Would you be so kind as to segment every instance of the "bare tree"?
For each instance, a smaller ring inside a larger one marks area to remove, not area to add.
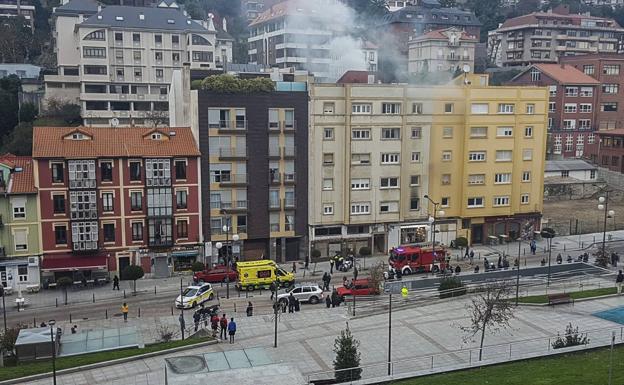
[[[159,110],[145,111],[145,123],[157,128],[160,126],[165,126],[169,124],[169,115],[168,111]]]
[[[472,298],[471,303],[466,307],[470,312],[470,325],[460,327],[463,332],[467,334],[463,341],[473,340],[480,332],[480,340],[479,361],[481,361],[484,341],[486,331],[496,333],[509,327],[510,321],[514,316],[512,302],[508,300],[512,286],[506,281],[488,283],[480,289],[476,296]]]

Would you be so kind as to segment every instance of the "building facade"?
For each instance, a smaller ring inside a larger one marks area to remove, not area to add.
[[[198,111],[196,124],[202,156],[202,172],[203,230],[207,240],[224,244],[221,250],[213,250],[213,263],[227,251],[244,259],[255,259],[268,258],[279,261],[297,260],[304,259],[307,254],[308,198],[307,164],[308,160],[308,96],[305,83],[284,83],[288,90],[262,94],[217,94],[200,90],[197,101]],[[235,233],[241,238],[237,244],[231,241]]]
[[[620,129],[597,131],[596,133],[599,138],[599,147],[595,155],[594,163],[600,166],[616,172],[624,173],[624,129],[618,128]]]
[[[581,55],[595,53],[618,53],[622,51],[622,41],[624,34],[624,29],[613,19],[577,14],[570,14],[569,8],[565,6],[560,6],[549,12],[537,12],[506,20],[497,30],[489,34],[488,51],[489,58],[498,59],[497,66],[524,66],[536,63],[557,63],[559,57]]]
[[[547,151],[551,158],[577,158],[588,157],[597,150],[597,139],[594,133],[597,123],[596,115],[602,107],[599,99],[600,82],[570,65],[560,64],[534,64],[513,79],[509,84],[514,85],[524,85],[545,86],[549,88],[548,122],[549,144]]]
[[[141,265],[145,272],[159,277],[168,276],[171,270],[185,270],[197,258],[201,242],[199,186],[199,152],[190,128],[151,129],[147,128],[98,128],[34,127],[33,156],[35,160],[35,183],[39,191],[40,228],[43,255],[42,276],[45,282],[53,282],[61,276],[70,276],[76,281],[102,279],[119,274],[129,264]]]
[[[39,234],[39,221],[37,197],[37,189],[34,183],[32,158],[5,154],[0,157],[0,283],[6,288],[10,288],[15,291],[21,290],[26,291],[29,285],[39,286],[39,265],[41,254],[41,248]]]
[[[378,254],[400,244],[431,241],[431,219],[436,216],[436,240],[448,244],[459,236],[466,236],[472,244],[485,243],[492,237],[503,235],[516,238],[528,228],[539,229],[542,206],[546,127],[547,90],[543,88],[487,87],[487,76],[470,76],[470,84],[464,85],[463,77],[457,79],[457,84],[435,87],[360,84],[316,85],[312,88],[310,167],[310,246],[327,256],[344,249],[358,250],[366,245]],[[436,212],[425,194],[445,213]]]
[[[410,39],[409,46],[408,61],[408,72],[411,74],[427,71],[427,72],[444,71],[454,72],[460,70],[466,66],[473,72],[474,66],[475,46],[478,41],[476,37],[468,35],[458,28],[453,27],[448,29],[442,30],[431,31],[419,36]]]
[[[25,20],[27,24],[30,28],[34,30],[35,8],[34,4],[29,0],[3,0],[0,4],[0,18],[12,18],[22,16]]]

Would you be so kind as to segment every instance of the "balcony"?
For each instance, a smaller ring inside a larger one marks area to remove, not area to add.
[[[269,200],[269,210],[281,210],[281,201],[278,199],[273,199]]]
[[[158,235],[156,235],[152,238],[151,236],[148,242],[148,246],[150,247],[159,248],[164,248],[173,246],[173,240],[171,236],[162,237]]]
[[[91,208],[87,210],[79,210],[73,206],[77,204],[71,204],[70,209],[70,216],[71,220],[81,220],[79,221],[88,220],[97,220],[98,216],[97,208],[95,204],[90,204]]]
[[[282,128],[284,132],[291,132],[295,131],[297,124],[298,123],[294,120],[292,121],[283,121],[282,124]]]
[[[217,128],[219,133],[228,134],[244,134],[247,129],[247,120],[219,120],[221,121],[209,123],[209,128]]]
[[[271,147],[270,145],[269,149],[269,153],[268,155],[269,159],[280,159],[281,157],[280,148],[278,147]]]
[[[247,148],[221,148],[219,151],[219,160],[245,160],[247,157]]]
[[[76,252],[89,251],[98,250],[98,242],[96,241],[80,241],[78,242],[72,242],[73,246],[73,251]]]
[[[446,59],[449,61],[458,61],[460,60],[460,56],[454,55],[447,55]]]
[[[71,180],[70,178],[69,184],[69,188],[72,189],[95,189],[96,187],[96,180],[94,179],[75,179]]]
[[[248,207],[248,201],[246,200],[236,200],[238,201],[228,202],[221,202],[221,209],[225,209],[229,212],[240,212],[247,211]]]
[[[280,122],[271,122],[271,120],[268,124],[268,129],[269,133],[280,133],[281,131]]]
[[[284,173],[283,176],[284,184],[295,184],[295,181],[296,177],[295,172],[292,172],[288,173]]]
[[[294,209],[296,206],[296,201],[294,197],[290,198],[284,198],[283,201],[283,205],[284,209]]]
[[[149,187],[167,187],[171,186],[171,178],[169,177],[163,177],[161,178],[147,178],[146,181],[146,186]]]
[[[471,60],[470,56],[468,55],[463,55],[462,54],[461,59],[465,61]]]
[[[293,146],[282,147],[282,157],[285,159],[291,158],[289,159],[291,159],[295,157],[295,147]]]
[[[230,186],[244,186],[248,184],[248,178],[247,174],[230,174],[229,176],[225,175],[222,175],[219,184],[221,187]]]
[[[281,184],[281,182],[280,173],[276,171],[270,171],[269,174],[269,184],[273,185],[277,185]]]

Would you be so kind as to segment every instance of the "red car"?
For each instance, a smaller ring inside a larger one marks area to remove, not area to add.
[[[226,282],[226,277],[229,277],[229,282],[236,282],[237,278],[237,272],[233,269],[229,269],[229,273],[227,270],[225,265],[217,265],[210,269],[199,272],[196,272],[193,276],[193,280],[197,282],[202,282],[215,283]]]
[[[379,288],[374,286],[370,279],[359,279],[354,281],[353,286],[349,287],[342,286],[337,288],[337,292],[341,297],[353,295],[359,296],[360,295],[376,295],[380,293]]]

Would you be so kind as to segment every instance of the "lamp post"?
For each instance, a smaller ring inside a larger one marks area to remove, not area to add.
[[[428,195],[424,195],[424,199],[425,198],[434,206],[433,215],[429,217],[429,222],[431,226],[432,232],[432,251],[434,256],[434,260],[436,258],[435,247],[435,238],[436,232],[435,228],[437,216],[442,217],[446,214],[443,210],[438,211],[438,207],[441,203],[433,201]]]
[[[604,211],[603,233],[602,248],[602,254],[604,259],[606,256],[606,241],[607,223],[607,219],[612,218],[615,214],[615,210],[608,210],[609,200],[609,194],[611,191],[607,189],[604,189],[605,195],[598,198],[599,205],[597,210]]]
[[[55,363],[56,355],[56,344],[54,336],[54,332],[55,320],[49,320],[50,332],[52,347],[52,356],[53,378],[53,384],[55,385],[57,384],[56,377],[56,367]]]
[[[232,244],[228,246],[230,246],[230,252],[228,252],[226,248],[223,252],[226,266],[226,298],[229,299],[229,285],[230,281],[229,277],[230,269],[230,263],[232,258],[233,248],[233,242],[236,242],[240,239],[238,234],[232,234]],[[226,224],[221,228],[226,235],[226,241],[224,245],[222,242],[217,242],[215,246],[220,250],[225,246],[231,242],[229,236],[232,229],[231,224],[231,216],[227,216],[227,212],[224,208],[221,211],[222,214],[226,215]]]
[[[516,286],[516,296],[515,305],[518,306],[519,298],[519,287],[520,271],[520,267],[521,263],[520,262],[521,254],[521,250],[522,238],[518,238],[518,250],[517,265]]]
[[[2,298],[3,311],[4,331],[5,336],[7,332],[6,307],[5,302],[4,286],[1,283],[0,285],[0,295]]]
[[[551,273],[551,258],[552,244],[552,240],[556,234],[553,228],[543,228],[540,234],[543,238],[547,239],[549,248],[548,253],[548,266],[547,283],[547,287],[548,287],[550,283]]]

